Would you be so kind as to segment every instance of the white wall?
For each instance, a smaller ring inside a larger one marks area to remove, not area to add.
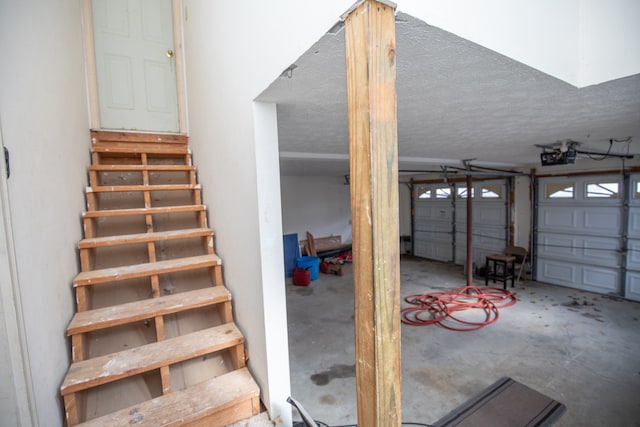
[[[280,206],[273,206],[280,188],[276,147],[271,145],[271,136],[262,134],[265,127],[255,128],[255,119],[268,121],[269,107],[254,105],[253,100],[286,68],[327,31],[352,4],[351,0],[332,0],[312,4],[291,0],[274,0],[266,2],[213,2],[209,0],[185,0],[185,52],[190,134],[190,140],[205,202],[209,208],[210,223],[216,233],[216,248],[223,261],[225,282],[234,297],[234,308],[237,321],[246,338],[250,358],[249,367],[262,388],[262,398],[272,417],[289,425],[291,418],[290,406],[285,402],[289,381],[288,358],[275,350],[277,346],[286,348],[287,342],[265,342],[282,339],[286,326],[284,298],[271,298],[283,294],[285,281],[282,269],[282,228],[280,224]],[[270,313],[281,313],[280,318],[270,318]],[[268,147],[256,146],[265,143]]]
[[[585,86],[597,84],[601,82],[640,73],[640,49],[638,45],[640,38],[640,3],[636,0],[581,0],[580,5],[579,19],[580,31],[579,57],[580,86]]]
[[[298,233],[298,240],[306,240],[306,231],[310,232],[316,237],[323,237],[341,235],[343,243],[352,242],[350,195],[350,185],[345,185],[343,176],[284,176],[280,177],[282,205],[282,221],[284,234]]]
[[[428,23],[500,53],[576,86],[581,87],[640,73],[640,50],[630,40],[640,40],[640,3],[635,0],[540,0],[536,1],[526,0],[451,0],[443,1],[399,0],[397,9],[412,15]]]
[[[0,113],[4,144],[11,150],[11,175],[8,186],[19,282],[23,305],[24,323],[34,385],[35,403],[40,424],[50,426],[61,425],[63,416],[58,389],[69,365],[68,344],[65,331],[74,309],[71,281],[78,269],[75,247],[81,236],[80,214],[83,210],[89,145],[87,108],[85,96],[80,1],[22,0],[3,0],[0,4],[0,46],[3,56],[0,72]]]

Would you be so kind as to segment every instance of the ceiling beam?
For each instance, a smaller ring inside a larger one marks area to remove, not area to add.
[[[398,184],[397,123],[396,92],[395,84],[396,62],[394,5],[374,0],[363,0],[345,15],[345,29],[347,80],[347,98],[349,131],[351,208],[352,213],[355,300],[356,378],[358,425],[376,427],[401,425],[400,310]]]

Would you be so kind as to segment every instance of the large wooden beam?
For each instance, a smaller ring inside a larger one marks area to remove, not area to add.
[[[397,138],[397,122],[395,80],[396,62],[394,4],[382,1],[364,0],[355,5],[345,16],[345,25],[350,161],[351,206],[352,212],[355,293],[356,374],[358,416],[358,424],[364,426],[401,426],[401,421],[399,255]]]

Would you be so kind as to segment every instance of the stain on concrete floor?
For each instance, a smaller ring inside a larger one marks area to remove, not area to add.
[[[324,385],[328,384],[331,380],[339,378],[355,378],[355,364],[351,365],[342,364],[338,364],[333,366],[328,370],[313,374],[311,377],[312,382],[317,385]]]

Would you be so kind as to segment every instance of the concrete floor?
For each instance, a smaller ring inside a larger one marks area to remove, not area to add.
[[[456,332],[436,326],[419,327],[402,325],[402,421],[432,423],[501,377],[508,376],[565,404],[568,409],[555,426],[640,426],[640,304],[611,297],[529,281],[521,282],[514,287],[519,301],[513,306],[501,309],[498,322],[474,332]],[[287,287],[287,297],[292,394],[314,418],[333,426],[357,423],[354,357],[353,275],[337,276],[320,274],[320,278],[308,287],[293,286],[289,280]],[[461,267],[408,257],[401,262],[401,298],[410,294],[451,289],[465,285]],[[294,410],[294,419],[299,419]]]

